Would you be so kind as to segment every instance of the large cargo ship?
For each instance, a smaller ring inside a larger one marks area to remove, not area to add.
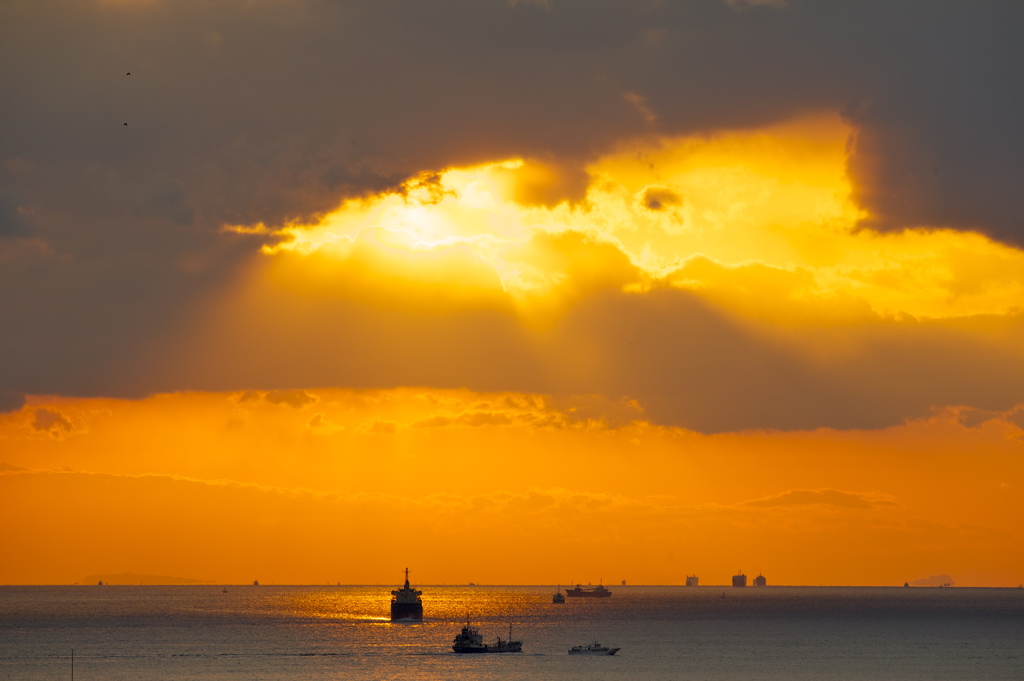
[[[747,576],[740,571],[740,573],[732,577],[732,587],[747,587]]]
[[[610,597],[613,593],[601,585],[594,587],[582,587],[578,583],[574,589],[567,589],[565,593],[566,597],[584,597],[597,598]]]
[[[409,580],[409,569],[405,568],[405,583],[402,589],[392,590],[391,613],[391,621],[423,621],[423,608],[421,599],[422,591],[411,588]]]
[[[509,640],[503,641],[499,636],[494,644],[484,644],[482,635],[470,623],[468,619],[462,630],[454,639],[452,648],[455,653],[502,653],[521,652],[522,642],[513,640],[511,634],[511,623],[509,629]]]

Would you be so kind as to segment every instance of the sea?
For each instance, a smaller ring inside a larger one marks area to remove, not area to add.
[[[612,598],[571,600],[562,606],[550,602],[556,586],[421,586],[426,620],[416,624],[390,623],[388,613],[391,586],[178,586],[0,586],[0,679],[31,681],[104,681],[225,680],[265,681],[374,680],[671,680],[985,680],[1018,681],[1024,678],[1024,588],[721,587],[635,586],[614,587]],[[451,652],[451,641],[469,618],[490,643],[499,636],[523,641],[522,653],[461,655]],[[616,656],[586,657],[567,655],[569,647],[594,641],[622,648]]]

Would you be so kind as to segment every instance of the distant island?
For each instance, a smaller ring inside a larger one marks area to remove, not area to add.
[[[87,576],[82,580],[82,584],[97,584],[101,582],[105,585],[183,585],[212,584],[215,580],[204,580],[181,577],[139,574],[131,573],[122,573],[120,574],[99,574]]]

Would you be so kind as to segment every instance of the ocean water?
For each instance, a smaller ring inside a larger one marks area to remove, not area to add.
[[[421,624],[392,624],[386,620],[391,587],[227,586],[131,586],[0,587],[0,679],[53,681],[71,678],[70,650],[75,649],[75,681],[238,680],[285,681],[408,679],[479,680],[775,680],[1024,680],[1024,589],[772,587],[614,587],[612,598],[551,604],[552,587],[476,587],[422,586],[426,620]],[[521,654],[459,656],[449,646],[469,613],[488,641],[509,633],[525,642]],[[594,640],[623,648],[615,657],[567,656],[568,647]]]

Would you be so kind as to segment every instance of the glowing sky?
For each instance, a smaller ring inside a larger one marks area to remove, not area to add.
[[[231,0],[221,3],[160,0],[14,0],[0,7],[0,85],[6,102],[0,148],[0,539],[0,583],[68,583],[99,574],[167,575],[224,582],[391,582],[407,563],[424,583],[682,582],[687,573],[721,584],[738,568],[787,584],[896,584],[949,574],[957,584],[992,586],[1024,582],[1024,223],[1024,99],[1020,92],[1024,9],[1010,3],[885,3],[711,0],[669,2],[441,0]]]

